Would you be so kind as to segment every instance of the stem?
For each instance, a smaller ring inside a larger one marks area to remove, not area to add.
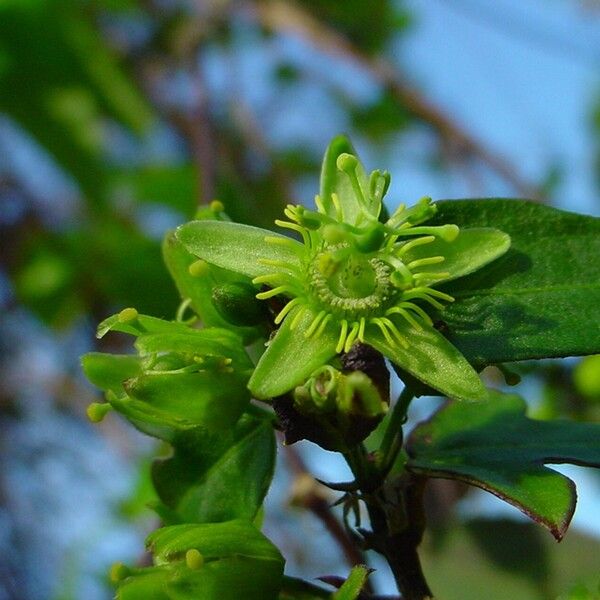
[[[392,411],[384,437],[379,450],[381,458],[381,470],[384,476],[389,470],[402,446],[403,440],[403,436],[402,425],[405,424],[408,407],[414,396],[413,391],[407,386],[405,386],[393,407]]]
[[[405,504],[407,526],[403,531],[394,533],[389,530],[388,522],[384,509],[379,503],[368,502],[367,507],[373,531],[371,540],[373,548],[385,557],[390,567],[403,600],[428,600],[434,597],[425,579],[417,552],[417,548],[422,538],[424,526],[424,517],[422,497],[424,485],[424,480],[412,479],[406,486],[403,496]]]

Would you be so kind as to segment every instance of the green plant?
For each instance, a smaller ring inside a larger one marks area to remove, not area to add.
[[[277,224],[298,234],[302,241],[229,221],[219,201],[200,210],[196,220],[167,235],[163,248],[165,261],[184,301],[174,321],[164,321],[127,308],[99,325],[99,337],[116,330],[135,336],[136,355],[87,354],[82,361],[89,380],[105,391],[107,403],[91,405],[89,415],[95,421],[114,408],[140,430],[171,445],[172,455],[155,461],[151,475],[159,501],[154,507],[165,525],[147,539],[155,566],[131,570],[119,564],[112,570],[119,598],[359,598],[367,581],[368,569],[357,566],[336,593],[283,575],[284,561],[276,548],[259,532],[262,503],[270,484],[275,458],[274,428],[283,430],[288,444],[304,438],[344,455],[354,474],[353,482],[327,484],[342,494],[346,526],[356,546],[381,553],[388,561],[404,600],[432,598],[416,553],[424,531],[423,490],[428,478],[456,479],[484,489],[511,503],[562,539],[574,511],[576,495],[572,481],[544,465],[559,462],[600,467],[600,426],[587,423],[530,420],[521,397],[486,388],[478,374],[485,366],[530,359],[599,353],[600,267],[595,263],[600,244],[600,219],[571,214],[522,200],[419,201],[413,208],[399,207],[389,217],[383,201],[389,185],[389,174],[376,171],[367,176],[346,137],[337,137],[325,154],[316,211],[291,205]],[[405,440],[403,430],[409,404],[420,395],[443,395],[449,400]],[[390,405],[386,357],[405,384],[399,398]],[[360,502],[369,514],[369,529],[349,523]]]

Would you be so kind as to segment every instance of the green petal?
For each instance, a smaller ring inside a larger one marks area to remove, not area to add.
[[[258,262],[263,259],[280,261],[299,268],[304,251],[304,246],[293,239],[262,229],[237,223],[213,221],[193,221],[179,227],[175,234],[188,251],[206,261],[226,269],[253,277],[274,272],[272,267]],[[269,243],[265,241],[266,237],[280,238],[283,243]]]
[[[417,246],[410,250],[401,258],[407,264],[415,260],[436,256],[442,256],[446,258],[442,263],[418,267],[416,268],[417,272],[449,272],[448,276],[435,282],[449,281],[470,274],[504,254],[510,247],[510,238],[508,234],[492,228],[461,229],[457,238],[451,242],[447,242],[439,238],[428,244]]]
[[[331,141],[325,153],[322,165],[320,180],[320,197],[328,215],[335,218],[337,213],[331,200],[331,193],[337,193],[341,203],[345,222],[354,225],[362,211],[348,176],[337,167],[337,160],[340,155],[346,153],[356,156],[356,151],[346,136],[338,135]],[[357,166],[357,173],[361,187],[366,191],[368,190],[368,180],[360,161]]]
[[[312,337],[308,339],[304,335],[316,315],[309,309],[305,309],[304,314],[293,330],[290,329],[298,308],[287,317],[261,358],[249,382],[248,386],[253,396],[259,399],[266,399],[279,396],[303,383],[315,369],[324,364],[334,356],[338,338],[334,327],[327,328],[318,338]]]
[[[441,334],[433,328],[425,327],[422,331],[410,330],[408,337],[410,346],[406,349],[399,345],[391,346],[379,330],[372,326],[366,329],[365,342],[372,346],[400,367],[405,370],[424,383],[449,397],[461,400],[474,401],[479,401],[487,399],[487,391],[476,372],[457,349]]]

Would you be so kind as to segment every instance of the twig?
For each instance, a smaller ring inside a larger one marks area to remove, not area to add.
[[[319,492],[316,481],[314,486],[307,487],[302,495],[301,501],[302,505],[313,513],[317,518],[321,520],[330,534],[337,543],[342,551],[347,562],[351,566],[362,565],[366,564],[366,558],[356,544],[348,535],[344,528],[334,514],[326,497]],[[309,477],[314,481],[307,469],[302,458],[292,446],[285,446],[286,456],[291,469],[295,474],[297,478],[304,477]]]
[[[388,61],[380,56],[372,57],[364,53],[341,34],[320,22],[298,6],[281,0],[274,0],[270,2],[249,2],[244,5],[249,7],[251,15],[263,26],[276,31],[300,36],[311,43],[325,53],[345,58],[366,71],[381,85],[389,89],[396,99],[400,103],[416,118],[433,128],[444,142],[458,155],[465,159],[476,158],[512,186],[519,195],[540,200],[541,193],[539,189],[525,180],[506,159],[485,146],[425,98],[416,90],[401,80],[395,67]]]

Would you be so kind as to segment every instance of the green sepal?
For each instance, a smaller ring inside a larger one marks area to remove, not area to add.
[[[91,383],[104,391],[112,391],[118,394],[123,392],[123,382],[128,379],[138,376],[141,372],[141,358],[131,355],[117,355],[105,353],[91,352],[83,356],[81,360],[84,373],[87,378]]]
[[[510,248],[510,236],[504,232],[491,228],[473,228],[471,229],[461,229],[457,238],[451,242],[445,241],[439,237],[429,244],[414,247],[403,255],[403,261],[407,264],[414,260],[437,256],[442,256],[446,259],[442,263],[417,267],[419,272],[448,272],[449,276],[436,280],[436,284],[456,279],[474,272],[504,254]]]
[[[184,558],[186,551],[192,548],[197,549],[207,561],[236,555],[277,562],[283,565],[283,559],[278,549],[258,530],[250,522],[243,520],[230,520],[226,522],[198,524],[184,524],[161,528],[151,533],[146,540],[146,547],[153,553],[155,565],[164,565]]]
[[[187,327],[181,331],[154,334],[140,335],[136,341],[135,346],[141,354],[146,354],[170,352],[183,353],[200,356],[222,357],[232,359],[232,366],[238,369],[250,368],[252,364],[242,345],[241,340],[237,335],[225,329],[217,328],[209,328],[197,330]]]
[[[101,338],[110,331],[125,333],[136,336],[146,333],[163,333],[179,331],[188,331],[189,327],[185,324],[166,320],[142,314],[137,314],[135,318],[123,321],[121,316],[124,311],[111,316],[101,322],[97,328],[97,338]]]
[[[490,391],[490,402],[479,405],[451,402],[442,407],[430,420],[418,426],[411,435],[407,447],[409,459],[405,467],[424,476],[457,479],[486,490],[518,508],[528,516],[548,528],[557,539],[562,539],[574,512],[576,499],[575,485],[570,479],[543,465],[564,463],[600,467],[600,425],[567,421],[542,421],[526,418],[526,404],[519,396]]]
[[[409,338],[410,346],[405,348],[398,344],[390,345],[381,332],[374,327],[368,328],[365,337],[365,342],[371,345],[398,366],[443,395],[460,400],[473,401],[482,401],[487,399],[488,393],[476,372],[457,349],[438,331],[430,327],[424,325],[421,331],[411,329]]]
[[[251,277],[272,273],[273,267],[260,262],[264,259],[278,261],[297,268],[301,268],[301,257],[305,254],[304,246],[291,238],[262,229],[237,223],[212,221],[193,221],[179,227],[176,231],[177,238],[188,251],[211,264]],[[282,239],[283,243],[265,243],[267,237]]]
[[[342,206],[344,222],[352,225],[356,225],[363,210],[357,198],[348,175],[339,169],[337,162],[340,155],[349,154],[356,156],[356,152],[347,137],[343,135],[338,135],[331,141],[325,153],[322,165],[320,179],[320,197],[327,214],[332,218],[336,218],[336,211],[330,196],[336,192]],[[366,197],[369,192],[368,178],[359,160],[356,166],[356,173],[362,190]]]
[[[182,373],[148,372],[124,382],[123,386],[128,396],[117,404],[111,402],[114,408],[125,415],[151,423],[184,429],[200,426],[212,431],[217,431],[229,428],[237,421],[249,402],[249,397],[242,378],[234,374],[226,374],[208,371],[200,371],[193,373]]]
[[[315,315],[310,309],[306,308],[292,331],[291,326],[299,309],[294,311],[286,318],[274,337],[269,343],[267,349],[259,361],[248,383],[248,387],[255,398],[263,400],[279,396],[302,384],[312,373],[316,369],[330,360],[336,354],[337,336],[334,328],[328,327],[318,338],[312,337],[307,339],[305,334],[314,319]]]

